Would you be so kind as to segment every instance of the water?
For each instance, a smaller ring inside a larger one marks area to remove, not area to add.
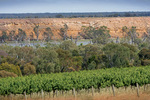
[[[17,46],[21,47],[28,46],[33,46],[34,47],[40,45],[38,46],[45,47],[46,46],[46,42],[42,42],[36,43],[38,42],[34,43],[25,43],[27,42],[23,43],[19,43],[15,42],[17,43],[0,43],[0,47],[2,45],[13,46],[13,47]],[[90,44],[90,41],[86,40],[85,41],[81,40],[83,41],[79,41],[76,43],[78,47],[80,44],[85,45]],[[54,44],[60,44],[60,42],[56,41],[55,42],[53,41],[49,43]]]

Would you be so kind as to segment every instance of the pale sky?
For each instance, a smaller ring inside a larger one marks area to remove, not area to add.
[[[0,0],[0,13],[43,13],[47,12],[51,13],[74,12],[115,12],[132,11],[150,11],[150,0]]]

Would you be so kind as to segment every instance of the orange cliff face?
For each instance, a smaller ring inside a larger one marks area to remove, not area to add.
[[[129,28],[136,25],[137,33],[138,31],[140,38],[145,31],[146,33],[147,28],[150,28],[150,17],[116,17],[114,18],[43,18],[19,19],[0,19],[0,33],[3,31],[7,31],[7,33],[8,33],[13,30],[17,31],[16,32],[17,35],[18,29],[19,28],[20,28],[24,30],[26,33],[28,38],[31,35],[35,26],[35,25],[39,25],[40,27],[39,31],[40,31],[39,39],[43,39],[43,38],[42,34],[45,32],[45,28],[50,27],[54,33],[55,39],[59,39],[60,37],[58,33],[59,33],[60,28],[63,28],[63,24],[67,24],[69,28],[68,31],[68,35],[70,36],[72,35],[75,39],[81,31],[82,26],[95,26],[93,27],[107,26],[110,31],[110,35],[113,37],[123,37],[122,28],[123,26],[127,26]],[[36,38],[36,37],[34,33],[34,38]]]

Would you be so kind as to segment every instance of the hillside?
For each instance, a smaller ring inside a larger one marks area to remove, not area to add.
[[[81,30],[82,26],[96,26],[94,27],[103,26],[107,26],[110,31],[110,33],[112,37],[118,37],[116,36],[122,37],[123,35],[121,30],[123,26],[132,27],[132,26],[136,26],[137,27],[137,31],[139,34],[139,36],[142,36],[143,33],[146,32],[147,28],[150,27],[150,17],[113,17],[111,18],[38,18],[20,19],[0,19],[0,33],[3,31],[7,31],[8,33],[12,30],[15,30],[17,35],[17,29],[20,28],[24,30],[27,34],[28,38],[30,36],[33,31],[33,27],[34,29],[35,25],[38,25],[39,23],[40,29],[40,34],[39,38],[41,39],[43,38],[42,35],[45,30],[45,28],[50,27],[52,28],[55,38],[60,38],[60,36],[58,35],[60,28],[62,28],[64,24],[67,24],[69,28],[68,30],[68,34],[74,36],[72,37],[76,37]],[[35,35],[34,38],[36,38]]]

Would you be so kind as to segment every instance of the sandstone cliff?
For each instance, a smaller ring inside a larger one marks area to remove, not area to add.
[[[4,29],[8,34],[11,30],[15,30],[17,35],[17,32],[18,28],[24,29],[27,34],[28,38],[30,36],[33,31],[33,27],[34,29],[35,25],[38,25],[39,23],[40,29],[40,34],[39,38],[41,39],[43,38],[42,35],[45,30],[45,28],[50,27],[51,27],[52,30],[55,36],[55,38],[60,38],[60,36],[58,35],[60,28],[62,28],[64,24],[67,24],[69,28],[68,30],[68,34],[74,36],[72,37],[76,37],[81,30],[81,27],[84,26],[89,26],[89,25],[97,27],[100,26],[107,26],[110,31],[111,36],[114,37],[118,37],[116,36],[122,37],[122,35],[123,35],[121,30],[123,26],[132,27],[132,26],[136,26],[137,27],[137,31],[141,37],[143,33],[146,32],[147,28],[150,28],[150,17],[127,17],[129,18],[122,17],[118,17],[116,18],[45,18],[33,19],[35,18],[27,19],[0,19],[0,34]],[[35,35],[34,38],[36,38]]]

